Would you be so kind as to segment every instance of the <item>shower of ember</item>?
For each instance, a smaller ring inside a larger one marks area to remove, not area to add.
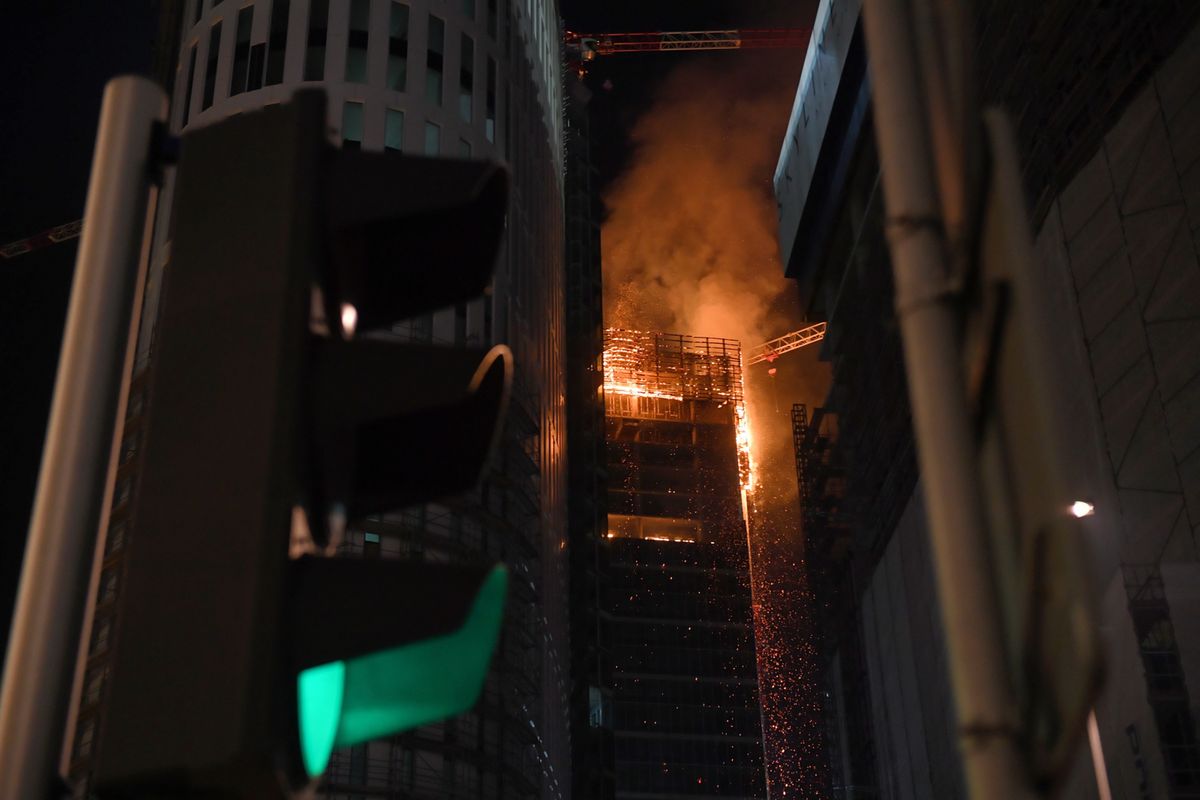
[[[795,78],[785,61],[758,57],[733,66],[730,61],[689,63],[673,72],[658,89],[655,105],[634,125],[630,166],[614,182],[604,199],[608,215],[602,231],[606,324],[611,327],[740,339],[744,350],[802,325],[795,285],[783,277],[775,237],[775,212],[770,180],[786,124]],[[774,797],[819,797],[827,780],[809,615],[812,605],[805,583],[789,411],[794,400],[819,405],[826,377],[811,353],[798,352],[772,365],[758,364],[746,373],[747,440],[753,465],[748,495],[751,572],[769,796]]]

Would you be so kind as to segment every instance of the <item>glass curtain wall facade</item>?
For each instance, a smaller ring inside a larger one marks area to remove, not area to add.
[[[521,3],[504,0],[187,0],[173,89],[171,125],[176,133],[283,101],[301,87],[319,86],[327,91],[330,137],[348,149],[491,159],[506,163],[513,177],[507,229],[493,284],[481,298],[397,325],[392,336],[454,347],[508,343],[516,359],[512,404],[500,447],[479,489],[470,495],[382,516],[346,536],[341,557],[404,558],[431,561],[504,561],[512,572],[505,627],[481,701],[471,712],[445,722],[334,754],[319,797],[523,798],[553,800],[570,794],[565,487],[563,197],[557,7],[551,0]],[[71,771],[81,796],[86,791],[95,739],[102,735],[107,651],[119,646],[119,621],[103,616],[91,638]],[[153,323],[163,271],[169,269],[170,213],[159,213],[139,341],[140,364],[153,358]],[[119,544],[105,549],[105,572],[120,575]],[[103,608],[110,607],[121,583],[114,579],[103,586]],[[110,521],[122,537],[137,536],[119,517],[122,500]],[[122,464],[136,471],[136,441]],[[169,176],[163,190],[163,209],[170,205],[172,185]]]
[[[605,347],[605,386],[608,487],[608,518],[598,624],[604,686],[595,693],[589,724],[612,732],[616,798],[721,797],[766,797],[748,569],[747,531],[742,511],[743,458],[739,440],[739,411],[742,399],[740,348],[735,340],[609,330]]]
[[[590,149],[589,91],[580,80],[569,74],[565,97],[566,266],[567,392],[568,455],[571,646],[572,791],[574,800],[612,800],[614,783],[611,731],[591,724],[592,697],[607,691],[602,676],[606,650],[601,649],[597,627],[600,589],[605,580],[605,535],[607,528],[605,493],[605,415],[603,385],[603,326],[600,248],[600,210]]]

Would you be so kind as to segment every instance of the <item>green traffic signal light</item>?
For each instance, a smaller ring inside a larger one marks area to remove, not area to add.
[[[463,712],[474,704],[481,690],[490,658],[498,638],[507,583],[507,569],[497,564],[486,577],[462,626],[450,633],[350,659],[323,664],[300,671],[297,680],[298,717],[301,752],[308,775],[314,777],[323,773],[333,750],[404,731]]]

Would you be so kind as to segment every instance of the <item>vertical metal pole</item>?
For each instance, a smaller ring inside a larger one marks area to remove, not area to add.
[[[866,0],[863,13],[870,64],[875,122],[887,216],[887,231],[896,288],[896,311],[900,326],[924,493],[930,521],[930,534],[941,613],[946,632],[961,755],[969,796],[974,800],[1019,800],[1034,796],[1016,739],[1019,730],[1015,700],[1007,672],[997,600],[988,559],[976,455],[970,425],[955,309],[947,290],[948,271],[942,217],[932,171],[933,165],[909,9],[903,0]]]
[[[167,97],[153,81],[137,77],[124,77],[108,82],[104,95],[72,291],[0,697],[0,797],[39,800],[52,796],[58,777],[58,764],[92,559],[104,491],[137,280],[146,215],[154,192],[151,181],[152,142],[156,123],[166,121]]]

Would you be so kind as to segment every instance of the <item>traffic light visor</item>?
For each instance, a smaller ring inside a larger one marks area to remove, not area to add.
[[[508,574],[503,565],[496,565],[484,580],[462,626],[450,633],[350,659],[323,664],[301,671],[297,678],[299,736],[304,765],[311,777],[324,772],[332,750],[401,732],[463,712],[472,706],[478,697],[500,629]]]

